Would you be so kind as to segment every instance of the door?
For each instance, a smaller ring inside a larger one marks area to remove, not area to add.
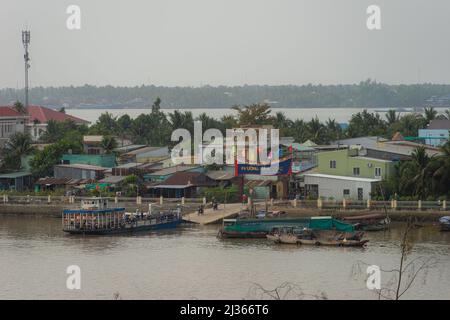
[[[357,192],[358,194],[358,200],[361,200],[359,201],[363,200],[363,188],[358,188]]]

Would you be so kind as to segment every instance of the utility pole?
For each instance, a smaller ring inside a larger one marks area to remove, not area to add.
[[[25,51],[24,57],[25,65],[25,106],[26,110],[28,110],[29,102],[29,95],[28,97],[29,91],[28,70],[30,67],[29,61],[30,61],[28,49],[30,42],[30,31],[25,30],[27,31],[22,31],[22,41]]]

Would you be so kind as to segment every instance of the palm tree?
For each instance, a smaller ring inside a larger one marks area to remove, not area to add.
[[[436,119],[436,117],[438,113],[433,107],[429,107],[431,108],[425,108],[424,111],[424,115],[427,122],[428,125],[432,120]]]
[[[22,157],[30,154],[34,151],[34,147],[32,145],[32,140],[30,134],[21,133],[19,132],[10,137],[9,141],[5,144],[3,152],[5,154],[3,166],[7,169],[16,170],[20,169],[21,165],[21,161]]]
[[[450,109],[449,109],[445,111],[443,115],[447,120],[450,120]]]
[[[435,190],[436,188],[436,193],[444,195],[448,194],[450,189],[450,141],[441,147],[442,154],[437,156],[433,160],[433,168],[434,166],[433,175],[433,184]]]
[[[421,146],[416,148],[411,155],[411,160],[405,163],[401,173],[401,175],[407,179],[403,180],[404,187],[413,189],[413,194],[417,196],[421,199],[424,199],[427,195],[429,191],[430,164],[430,158],[426,152],[425,148]]]
[[[324,126],[320,121],[317,116],[316,117],[311,119],[311,120],[308,124],[308,128],[312,137],[312,139],[315,143],[319,144],[323,142],[322,139],[324,131]]]
[[[25,114],[27,111],[23,104],[21,102],[17,101],[16,101],[13,106],[13,109],[22,114]]]
[[[273,120],[273,125],[275,128],[280,130],[280,136],[284,136],[291,127],[292,127],[293,121],[287,118],[285,114],[282,112],[277,112],[274,117]]]
[[[106,154],[110,154],[114,151],[113,150],[117,148],[117,143],[116,139],[112,136],[105,136],[102,138],[101,145],[101,146],[104,150]]]
[[[395,109],[391,109],[389,110],[388,110],[385,116],[387,120],[388,124],[388,125],[392,125],[394,123],[399,121],[400,117],[399,113],[398,115]]]

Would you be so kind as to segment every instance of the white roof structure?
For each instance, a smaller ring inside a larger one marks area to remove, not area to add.
[[[379,179],[365,178],[358,177],[344,176],[330,175],[324,174],[320,174],[312,173],[310,174],[304,174],[305,178],[306,177],[323,178],[332,179],[349,181],[366,182],[377,182],[381,181]]]

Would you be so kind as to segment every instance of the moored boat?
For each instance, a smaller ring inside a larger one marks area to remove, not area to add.
[[[441,231],[450,231],[450,216],[444,216],[439,219],[440,227],[441,227]]]
[[[62,217],[63,231],[72,234],[101,235],[121,233],[129,233],[166,228],[173,228],[179,225],[182,220],[181,212],[180,208],[158,212],[153,212],[150,205],[148,212],[125,213],[125,208],[109,208],[107,199],[94,197],[82,200],[80,209],[63,210]]]
[[[276,243],[285,244],[308,245],[336,246],[343,247],[362,247],[370,240],[362,240],[363,234],[359,232],[352,233],[340,232],[331,233],[333,232],[325,232],[305,228],[301,229],[290,227],[283,227],[279,228],[274,228],[266,237],[270,240]]]
[[[264,238],[276,227],[285,227],[308,228],[316,230],[335,230],[343,232],[354,232],[354,227],[350,224],[339,221],[329,216],[319,216],[321,217],[301,218],[283,218],[261,219],[223,219],[223,225],[219,231],[218,236],[222,238]]]
[[[342,221],[353,224],[356,230],[369,231],[383,231],[389,229],[391,221],[390,217],[383,214],[379,214],[375,213],[376,214],[370,214],[355,216],[346,216],[342,218]]]

